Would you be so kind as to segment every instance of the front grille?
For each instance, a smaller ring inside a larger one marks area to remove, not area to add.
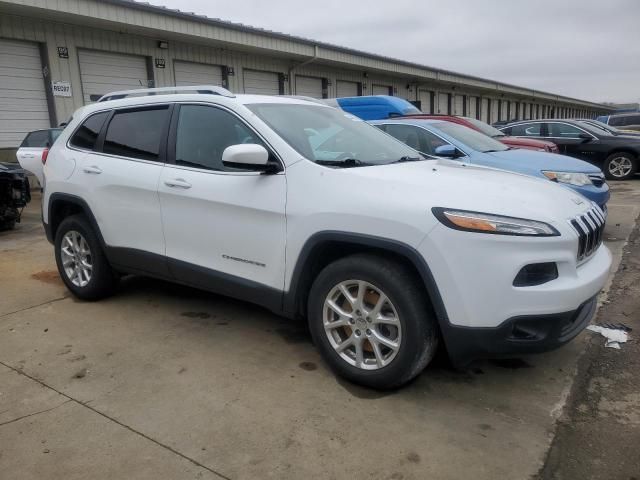
[[[592,181],[593,185],[597,187],[601,187],[605,182],[605,179],[603,174],[589,174],[588,176],[591,181]]]
[[[605,215],[599,207],[595,206],[588,211],[574,218],[570,222],[577,233],[579,237],[577,259],[581,261],[587,258],[596,251],[601,243],[605,226]]]

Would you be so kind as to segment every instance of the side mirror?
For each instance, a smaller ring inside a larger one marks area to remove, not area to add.
[[[269,162],[269,153],[263,146],[256,144],[239,144],[227,147],[223,152],[222,157],[222,161],[225,166],[253,171],[259,171],[272,173],[273,170],[278,171],[278,167]]]
[[[436,156],[455,159],[458,155],[458,150],[453,145],[447,144],[448,145],[443,145],[436,147],[435,152],[434,152]]]
[[[579,136],[579,138],[583,140],[583,143],[586,143],[594,139],[593,138],[591,135],[590,135],[586,133],[580,133]]]

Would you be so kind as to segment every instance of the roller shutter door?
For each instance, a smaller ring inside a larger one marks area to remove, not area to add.
[[[442,114],[449,114],[449,94],[445,93],[439,93],[438,96],[438,109],[437,113]]]
[[[278,73],[245,69],[243,72],[244,88],[244,92],[248,94],[275,95],[280,95],[280,77]]]
[[[0,148],[11,148],[18,147],[28,132],[35,130],[49,128],[50,122],[48,110],[39,49],[38,44],[8,40],[0,40],[0,106]]]
[[[432,98],[433,92],[428,90],[419,90],[418,97],[421,103],[421,108],[420,108],[423,113],[432,114],[433,112]]]
[[[478,118],[477,111],[477,103],[478,97],[472,96],[471,96],[469,100],[469,106],[468,115],[466,116],[473,118]]]
[[[491,111],[490,122],[488,123],[493,123],[497,121],[498,121],[499,107],[498,102],[499,104],[498,100],[492,99],[491,104]]]
[[[456,95],[455,98],[455,110],[453,113],[456,115],[463,115],[464,109],[464,96],[460,95]]]
[[[322,78],[300,76],[296,76],[296,95],[302,96],[306,96],[314,98],[323,98],[322,89]]]
[[[504,100],[502,100],[501,105],[500,120],[508,120],[507,115],[508,105],[508,101]]]
[[[146,57],[142,56],[131,55],[85,50],[78,50],[82,86],[83,98],[85,104],[96,102],[101,95],[116,91],[148,87],[148,75]]]
[[[336,97],[350,97],[359,95],[359,84],[356,82],[338,80],[336,84]]]
[[[372,90],[371,94],[374,95],[392,95],[393,90],[391,86],[385,85],[379,85],[373,84],[372,86]]]
[[[482,98],[481,107],[481,120],[487,123],[489,123],[489,110],[490,104],[489,99],[485,98]]]
[[[174,63],[174,73],[176,86],[210,85],[219,86],[223,86],[223,75],[221,66],[208,64],[180,61],[176,60]]]

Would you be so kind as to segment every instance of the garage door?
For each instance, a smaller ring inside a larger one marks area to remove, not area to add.
[[[438,109],[437,113],[442,114],[449,114],[449,94],[445,93],[439,93],[438,96]]]
[[[79,50],[79,58],[83,98],[85,104],[97,101],[102,95],[115,91],[148,87],[148,75],[146,57],[131,55],[85,50]]]
[[[357,82],[338,80],[336,86],[337,97],[350,97],[359,95],[360,91],[359,83]]]
[[[217,65],[180,61],[176,60],[174,63],[174,73],[176,86],[210,85],[223,86],[223,80],[222,67]]]
[[[502,100],[500,108],[501,108],[499,120],[508,120],[508,115],[507,117],[508,111],[508,101],[504,100]]]
[[[418,90],[418,97],[421,103],[421,108],[420,108],[423,113],[431,114],[433,111],[432,98],[433,92],[428,90]]]
[[[278,73],[262,71],[251,70],[243,69],[244,92],[248,94],[275,95],[280,95],[280,77]]]
[[[322,89],[322,79],[316,77],[296,76],[296,95],[302,96],[306,96],[314,98],[323,98]]]
[[[498,100],[492,99],[491,102],[491,111],[490,122],[488,123],[493,123],[499,120],[499,104]]]
[[[455,110],[453,113],[456,115],[463,115],[464,113],[464,103],[465,97],[461,95],[456,95],[455,98]]]
[[[489,99],[485,98],[482,98],[481,107],[481,120],[487,123],[489,123],[489,112],[490,104]]]
[[[381,85],[373,84],[372,86],[372,90],[371,94],[374,95],[392,95],[393,90],[391,86],[385,85]]]
[[[474,96],[470,96],[472,97],[469,97],[469,104],[468,115],[466,116],[473,118],[478,118],[477,105],[478,97]]]
[[[40,57],[38,45],[34,43],[22,42],[0,39],[0,148],[11,148],[19,146],[27,133],[33,130],[49,128],[50,124]]]

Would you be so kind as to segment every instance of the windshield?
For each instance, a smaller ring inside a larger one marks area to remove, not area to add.
[[[509,148],[502,143],[472,129],[458,124],[446,122],[440,122],[434,127],[473,150],[485,153],[508,150]]]
[[[619,129],[615,128],[603,123],[596,120],[583,120],[585,121],[581,121],[581,122],[604,131],[608,133],[613,133],[617,135],[622,134],[622,133]]]
[[[308,159],[320,164],[341,166],[382,165],[405,159],[422,159],[419,153],[356,117],[341,110],[320,106],[300,104],[260,104],[245,105],[299,153]]]
[[[471,123],[480,131],[484,134],[493,137],[502,137],[506,136],[505,133],[493,127],[486,123],[476,119],[468,117],[461,117],[463,118]]]

